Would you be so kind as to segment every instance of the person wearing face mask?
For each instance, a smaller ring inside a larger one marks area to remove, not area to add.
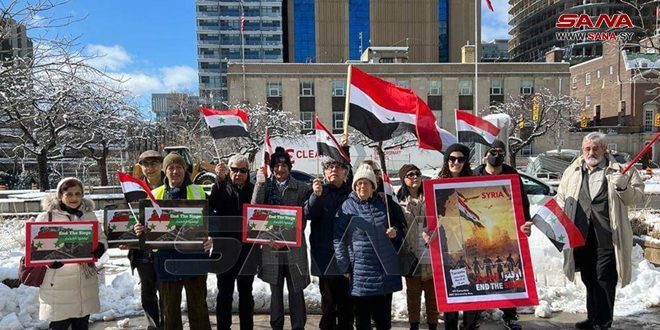
[[[85,264],[63,264],[55,261],[46,271],[43,282],[39,290],[39,319],[50,321],[48,329],[62,330],[66,329],[81,330],[89,328],[89,315],[100,311],[99,290],[97,271],[93,263]],[[61,180],[57,185],[56,194],[48,195],[42,202],[43,212],[38,215],[35,221],[39,222],[64,221],[98,221],[94,212],[94,202],[90,199],[84,198],[84,188],[82,183],[78,178],[69,177]],[[100,258],[106,250],[105,236],[102,230],[103,225],[98,225],[99,244],[94,252],[95,258]]]
[[[506,156],[506,147],[503,141],[495,139],[484,156],[485,163],[477,167],[474,171],[475,175],[495,175],[518,174],[517,170],[507,164],[504,164],[504,160]],[[519,330],[523,328],[517,322],[518,317],[516,308],[503,308],[503,320],[506,329],[515,330]],[[521,228],[522,232],[526,232],[525,228],[529,228],[531,226],[530,205],[527,195],[524,191],[522,181],[519,177],[520,190],[522,201],[522,205],[525,223]]]
[[[585,238],[585,246],[564,250],[564,273],[569,280],[574,281],[575,272],[579,271],[586,290],[587,319],[575,324],[576,329],[606,329],[611,328],[617,280],[621,279],[622,288],[631,282],[631,255],[633,243],[632,229],[628,216],[628,208],[642,202],[644,195],[644,184],[638,173],[634,168],[622,175],[623,166],[617,162],[607,149],[606,134],[591,132],[584,137],[582,143],[582,154],[564,172],[557,191],[557,201]]]

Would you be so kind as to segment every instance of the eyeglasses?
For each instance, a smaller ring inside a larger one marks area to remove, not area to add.
[[[449,162],[456,163],[456,162],[460,163],[464,163],[466,159],[466,157],[462,156],[458,157],[452,156],[448,156],[448,158]]]
[[[406,174],[407,179],[408,178],[419,177],[421,176],[421,173],[417,171],[412,171],[414,172],[410,172]]]
[[[239,168],[231,167],[230,170],[235,173],[240,173],[245,174],[249,172],[249,170],[245,168]]]
[[[489,150],[488,153],[493,156],[495,156],[500,155],[506,153],[502,150],[498,149],[491,149],[493,150]]]

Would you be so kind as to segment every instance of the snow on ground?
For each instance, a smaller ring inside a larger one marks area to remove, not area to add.
[[[562,256],[544,236],[534,228],[533,233],[529,240],[536,280],[539,299],[539,306],[518,309],[522,313],[533,313],[538,317],[550,317],[553,312],[586,312],[584,287],[579,280],[575,284],[566,280],[562,272]],[[101,305],[101,313],[91,315],[91,320],[121,320],[127,317],[141,314],[139,276],[131,273],[125,251],[111,248],[97,264],[102,269],[100,293]],[[630,285],[618,289],[615,307],[615,315],[619,317],[639,314],[654,306],[660,306],[660,267],[655,267],[643,258],[642,248],[635,246],[633,253],[633,279]],[[38,320],[38,288],[21,286],[13,290],[0,283],[0,329],[47,328],[47,322]],[[1,219],[0,224],[0,279],[16,278],[19,260],[23,253],[24,237],[24,228],[23,221],[18,219]],[[270,304],[270,292],[268,284],[256,278],[253,287],[253,293],[255,300],[255,308],[258,313],[268,313]],[[305,296],[310,314],[320,312],[320,295],[317,279],[313,277],[312,284],[305,289]],[[392,311],[396,319],[407,320],[407,312],[404,280],[404,291],[394,293]],[[209,310],[214,311],[216,306],[217,286],[216,278],[212,273],[207,281],[208,294],[207,299]],[[501,318],[501,311],[491,310],[484,313],[484,317],[496,319]],[[237,308],[238,299],[236,291],[234,297],[234,307]],[[185,293],[182,297],[182,309],[185,310]]]

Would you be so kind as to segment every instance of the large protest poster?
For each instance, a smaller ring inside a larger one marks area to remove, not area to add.
[[[30,267],[37,266],[45,266],[50,265],[54,262],[69,263],[82,263],[95,262],[94,251],[98,244],[98,223],[95,221],[82,221],[72,222],[67,221],[63,222],[26,222],[26,266]]]
[[[295,247],[300,247],[302,243],[302,207],[250,204],[244,204],[243,209],[243,234],[242,241],[246,243],[253,243],[264,244],[275,243],[286,246]]]
[[[453,178],[428,180],[424,182],[424,189],[427,200],[426,208],[429,228],[434,233],[430,242],[431,258],[438,307],[440,311],[476,310],[536,305],[538,301],[527,238],[519,229],[524,222],[519,179],[517,175],[500,175],[498,176]]]
[[[138,248],[140,239],[134,232],[133,227],[138,221],[134,214],[134,210],[130,209],[128,204],[124,203],[113,205],[109,205],[104,208],[104,226],[109,248],[115,248],[121,245],[125,245],[131,248]],[[136,203],[134,207],[139,213],[139,207]]]
[[[203,200],[166,200],[158,201],[162,213],[159,215],[157,211],[153,206],[152,202],[148,200],[142,200],[140,203],[140,220],[143,221],[147,231],[144,243],[148,248],[170,248],[198,250],[202,250],[202,244],[208,236],[208,210],[207,201]]]

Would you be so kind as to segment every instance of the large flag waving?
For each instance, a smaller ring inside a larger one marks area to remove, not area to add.
[[[351,65],[349,101],[350,106],[349,125],[353,127],[374,141],[384,141],[403,134],[409,131],[417,136],[420,148],[442,151],[451,143],[451,133],[439,131],[435,116],[428,106],[410,89],[401,87],[389,82],[370,75],[356,68]]]
[[[270,175],[269,170],[270,157],[273,153],[273,151],[268,133],[265,133],[264,140],[263,159],[263,163],[262,165],[264,169],[264,173],[267,179]]]
[[[210,109],[200,106],[200,110],[208,126],[212,136],[215,139],[230,137],[246,137],[250,135],[247,128],[248,118],[247,113],[239,109],[232,109],[225,111]]]
[[[558,204],[555,199],[551,198],[544,204],[532,218],[534,225],[545,234],[560,252],[565,249],[579,247],[585,244],[584,238],[576,226],[564,212]]]
[[[480,117],[473,115],[468,112],[456,109],[456,130],[458,134],[458,140],[461,142],[474,142],[490,146],[496,138],[500,131],[500,129],[488,121]]]
[[[326,156],[331,158],[348,166],[351,165],[350,158],[339,144],[335,138],[320,121],[316,117],[315,122],[315,129],[317,148],[317,152],[319,156]]]
[[[130,175],[118,171],[117,173],[123,193],[127,202],[130,203],[144,199],[149,198],[158,214],[160,215],[162,211],[158,204],[149,187],[144,181],[133,177]]]

